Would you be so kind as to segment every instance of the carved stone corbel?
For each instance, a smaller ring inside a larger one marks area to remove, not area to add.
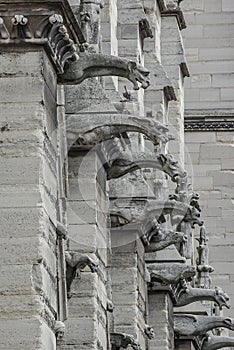
[[[212,335],[214,334],[209,334],[203,342],[201,350],[214,350],[227,347],[234,347],[234,337],[218,336]]]
[[[145,89],[150,85],[149,78],[148,79],[149,72],[147,69],[133,61],[130,61],[126,59],[111,55],[106,55],[99,53],[91,53],[87,51],[79,52],[80,59],[76,62],[68,62],[65,67],[64,73],[59,76],[59,83],[64,84],[73,84],[71,85],[79,84],[83,81],[88,78],[102,76],[118,76],[123,77],[127,79],[133,83],[133,88],[138,91],[139,87],[138,82],[142,88]]]
[[[133,336],[128,334],[122,333],[112,332],[114,333],[110,333],[110,341],[112,346],[112,350],[119,350],[123,348],[124,349],[128,348],[129,344],[133,350],[141,350],[141,348],[139,344]]]
[[[71,290],[71,285],[73,281],[77,274],[80,275],[81,270],[82,270],[87,266],[89,267],[92,273],[98,272],[97,271],[98,265],[96,261],[95,261],[87,255],[86,254],[82,254],[75,252],[67,251],[65,252],[66,266],[66,276],[67,288],[68,298],[71,297],[70,288]]]
[[[175,306],[177,307],[184,306],[190,304],[194,302],[208,300],[208,301],[212,301],[218,305],[221,310],[222,308],[223,307],[230,308],[229,300],[230,300],[229,296],[221,289],[219,287],[215,287],[215,289],[194,288],[188,285],[184,284],[183,283],[183,287],[182,287],[177,295],[176,300]]]
[[[171,138],[168,134],[168,129],[159,122],[158,121],[145,118],[139,118],[126,114],[104,114],[96,113],[96,115],[90,114],[79,115],[79,119],[76,115],[70,115],[67,119],[66,123],[68,147],[71,147],[74,143],[78,145],[90,145],[92,146],[101,142],[107,140],[117,137],[122,133],[131,132],[137,132],[145,135],[155,144],[159,144],[160,141],[165,143]]]
[[[174,316],[174,331],[176,335],[191,336],[199,336],[206,334],[210,330],[221,327],[226,328],[230,330],[234,330],[234,319],[217,316],[204,316],[187,314],[183,314],[179,315],[180,314]]]
[[[191,279],[196,273],[195,267],[191,265],[187,265],[182,263],[173,263],[175,264],[163,263],[157,264],[151,263],[153,264],[147,264],[147,270],[149,271],[151,279],[151,282],[157,282],[162,284],[163,285],[167,285],[174,284],[178,283],[181,279]]]

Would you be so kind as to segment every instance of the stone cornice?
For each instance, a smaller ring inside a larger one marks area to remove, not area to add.
[[[184,123],[185,132],[186,131],[233,131],[234,129],[234,116],[213,116],[215,117],[209,116],[185,116]]]
[[[62,73],[65,64],[67,60],[76,60],[78,57],[77,50],[77,46],[85,41],[83,35],[67,1],[49,1],[51,2],[37,1],[25,2],[15,0],[11,1],[0,1],[0,45],[4,50],[4,46],[8,48],[15,47],[26,47],[40,45],[44,47],[53,64],[54,64],[58,73]]]

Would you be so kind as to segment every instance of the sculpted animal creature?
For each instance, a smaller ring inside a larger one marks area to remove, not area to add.
[[[113,161],[112,165],[107,171],[107,178],[110,179],[114,178],[118,178],[130,172],[134,171],[138,169],[147,168],[154,168],[158,169],[162,171],[171,177],[172,181],[176,182],[177,178],[180,177],[186,176],[186,172],[179,166],[178,162],[174,160],[170,154],[162,154],[154,155],[156,154],[138,153],[134,153],[130,155],[119,154],[117,159]]]
[[[221,289],[217,287],[214,288],[216,289],[193,288],[190,286],[186,286],[186,289],[182,289],[178,295],[176,305],[177,307],[187,305],[194,302],[199,301],[207,300],[215,302],[219,307],[221,310],[222,308],[223,307],[230,308],[229,300],[230,300],[229,296]]]
[[[204,341],[203,341],[201,349],[204,350],[214,350],[222,348],[229,347],[233,348],[234,346],[234,337],[220,336],[216,336],[214,335],[210,332]]]
[[[180,315],[174,315],[174,330],[176,335],[193,336],[202,335],[212,329],[221,327],[226,328],[230,330],[234,330],[234,319],[217,316],[205,316],[186,314],[182,314]]]
[[[77,274],[87,266],[89,267],[92,273],[93,273],[97,272],[98,264],[91,258],[88,255],[75,252],[66,251],[65,253],[66,265],[66,277],[67,289],[68,297],[71,297],[70,291],[72,283]]]
[[[171,264],[167,263],[153,264],[155,263],[150,263],[148,264],[147,265],[147,269],[150,275],[151,281],[152,282],[158,282],[164,285],[176,284],[177,283],[181,280],[183,279],[187,280],[194,276],[196,273],[195,267],[191,265],[189,265],[178,263]]]
[[[156,219],[148,221],[144,224],[143,224],[141,229],[143,233],[143,237],[142,238],[146,245],[145,246],[145,251],[148,252],[152,252],[162,250],[169,246],[173,244],[184,242],[186,242],[187,238],[182,232],[177,232],[175,231],[162,229],[160,225],[158,223]]]
[[[133,336],[128,334],[123,333],[119,333],[115,332],[116,333],[110,333],[110,339],[112,347],[112,350],[119,350],[123,348],[124,349],[128,348],[129,344],[133,350],[141,350],[141,348],[140,346]]]
[[[64,84],[79,84],[83,81],[88,78],[102,76],[118,76],[127,78],[131,82],[133,83],[133,88],[138,91],[140,82],[141,88],[146,89],[150,84],[148,76],[149,76],[149,72],[147,69],[133,61],[130,61],[126,59],[111,55],[105,55],[98,53],[90,53],[87,51],[79,53],[79,60],[75,61],[71,61],[67,62],[64,69],[64,73],[59,75],[59,83]]]
[[[91,113],[92,114],[79,115],[80,118],[77,118],[77,115],[71,115],[67,118],[66,123],[68,147],[71,147],[74,142],[83,145],[94,145],[104,141],[112,139],[115,137],[119,137],[120,134],[128,132],[136,132],[144,134],[146,136],[156,145],[162,142],[168,142],[170,138],[168,134],[168,129],[162,130],[161,127],[161,123],[155,120],[150,120],[147,118],[138,118],[128,114],[111,114],[106,113],[100,114],[96,113],[95,115]]]

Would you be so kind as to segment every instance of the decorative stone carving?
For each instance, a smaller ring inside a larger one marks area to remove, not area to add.
[[[139,118],[126,114],[97,114],[96,115],[90,114],[84,115],[84,118],[77,118],[77,115],[73,115],[69,116],[66,122],[67,135],[68,147],[71,147],[75,142],[79,145],[93,145],[120,135],[121,133],[132,132],[137,132],[142,133],[148,137],[154,144],[159,144],[160,142],[166,142],[169,140],[168,129],[160,123],[155,120],[151,120],[146,118]]]
[[[130,345],[133,350],[141,350],[141,348],[139,344],[132,335],[127,334],[123,333],[119,333],[113,332],[115,333],[110,333],[110,341],[112,346],[112,350],[116,350],[125,349]]]
[[[65,332],[65,324],[61,321],[56,321],[55,323],[54,330],[56,337],[57,341],[59,341],[63,340]]]
[[[212,334],[208,334],[208,335],[204,341],[203,342],[201,350],[214,350],[227,347],[234,347],[234,337],[218,336],[216,336]]]
[[[107,311],[111,313],[114,311],[114,306],[113,302],[109,299],[107,299]]]
[[[98,45],[100,40],[100,10],[103,6],[103,2],[100,0],[81,0],[80,7],[80,15],[81,29],[88,44],[96,46],[96,50],[98,49]]]
[[[57,221],[57,225],[56,232],[59,238],[66,239],[67,239],[67,228],[62,224],[58,222]]]
[[[162,10],[162,15],[165,16],[172,16],[172,15],[176,16],[178,23],[179,27],[181,30],[187,27],[186,26],[186,25],[184,17],[180,7],[180,2],[184,0],[166,0],[167,9],[163,11]]]
[[[207,245],[208,240],[205,227],[203,225],[200,230],[200,236],[198,240],[199,244],[198,248],[197,246],[198,255],[197,262],[196,260],[198,274],[197,277],[197,285],[202,288],[210,288],[211,282],[210,273],[214,271],[213,267],[209,265],[209,252],[208,243]]]
[[[9,38],[10,36],[9,32],[8,31],[3,18],[1,16],[0,18],[0,39],[4,39],[5,40]]]
[[[144,330],[145,334],[148,338],[149,339],[151,340],[152,339],[155,337],[155,333],[153,328],[150,326],[146,324]]]
[[[222,327],[226,328],[230,330],[234,330],[234,319],[217,316],[200,316],[188,314],[182,314],[180,315],[174,315],[174,330],[176,335],[193,336],[202,335],[212,329]]]
[[[67,289],[68,297],[71,297],[70,288],[71,290],[71,285],[73,281],[77,274],[80,275],[81,270],[82,270],[87,266],[89,267],[92,273],[98,272],[97,271],[98,265],[96,261],[95,261],[87,255],[86,254],[82,254],[75,252],[67,251],[65,252],[66,266],[66,275]]]
[[[13,26],[11,34],[11,38],[14,39],[20,38],[29,39],[32,37],[32,34],[28,25],[28,18],[23,15],[19,14],[17,14],[12,17],[11,22]]]
[[[201,225],[204,223],[200,221],[200,214],[197,209],[185,203],[170,200],[170,201],[147,200],[143,201],[119,199],[116,200],[111,202],[110,213],[112,222],[114,226],[118,226],[118,217],[122,218],[125,224],[130,223],[137,222],[141,224],[151,219],[155,219],[159,221],[159,223],[165,222],[164,214],[165,215],[169,214],[171,217],[172,224],[178,224],[182,221],[188,222],[192,227],[196,224]]]
[[[114,178],[118,178],[128,173],[138,169],[147,168],[155,168],[160,170],[170,176],[173,182],[177,182],[179,177],[183,177],[187,174],[181,166],[173,158],[170,154],[152,154],[142,153],[124,154],[118,154],[118,159],[114,160],[111,165],[111,166],[107,171],[107,178],[110,179]],[[168,130],[165,128],[165,133]]]
[[[152,252],[161,250],[173,244],[180,243],[182,243],[186,241],[186,237],[183,233],[179,232],[174,232],[176,231],[162,229],[159,223],[154,219],[155,220],[150,220],[148,221],[142,225],[141,230],[143,234],[142,239],[145,244],[145,251],[148,252]]]
[[[83,39],[82,33],[79,30],[78,23],[73,28],[70,22],[68,22],[67,14],[62,16],[63,12],[58,1],[55,6],[55,10],[51,11],[51,5],[43,3],[41,8],[36,7],[35,3],[27,3],[27,8],[23,4],[21,8],[21,13],[16,12],[14,4],[3,4],[1,8],[3,15],[0,19],[0,45],[30,44],[33,45],[43,45],[46,49],[47,54],[51,57],[51,61],[55,66],[58,72],[62,73],[66,60],[74,60],[78,59],[77,47],[78,41]],[[59,13],[53,13],[57,9]],[[22,14],[22,11],[25,11],[26,15]],[[5,5],[7,9],[3,9]]]
[[[223,131],[227,130],[232,131],[234,130],[234,120],[233,116],[227,116],[216,116],[214,121],[214,118],[207,116],[194,116],[190,117],[186,116],[185,119],[185,130],[208,131]]]
[[[59,82],[63,84],[80,84],[84,80],[88,78],[102,76],[118,76],[126,78],[133,83],[133,88],[136,90],[140,89],[138,83],[140,83],[141,87],[145,89],[150,85],[149,78],[148,79],[149,72],[147,69],[133,61],[130,61],[126,59],[111,55],[105,55],[98,53],[89,53],[88,51],[80,52],[80,59],[76,62],[69,62],[65,67],[64,73],[59,76]]]
[[[230,308],[229,300],[230,300],[228,296],[223,290],[218,287],[214,287],[216,288],[214,289],[194,288],[190,286],[185,284],[180,290],[180,291],[177,296],[176,301],[176,306],[178,307],[182,306],[187,305],[194,302],[199,301],[207,300],[215,302],[219,307],[221,309],[225,306],[226,308]]]
[[[147,268],[150,274],[151,280],[151,282],[158,282],[162,284],[163,285],[167,285],[174,284],[178,283],[181,279],[186,279],[184,280],[191,279],[196,273],[196,271],[194,266],[188,265],[181,263],[176,263],[172,264],[166,263],[155,264],[151,263],[153,264],[147,264]]]

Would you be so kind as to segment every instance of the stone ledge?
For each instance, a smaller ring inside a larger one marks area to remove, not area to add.
[[[186,116],[184,120],[184,123],[185,131],[233,131],[234,129],[234,115],[232,116],[224,116],[226,117],[218,116],[213,117],[209,116]]]

